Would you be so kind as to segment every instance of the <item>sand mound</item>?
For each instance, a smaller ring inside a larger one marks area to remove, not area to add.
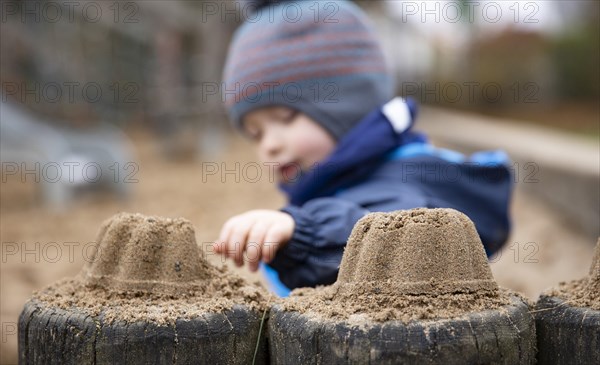
[[[314,313],[325,317],[345,319],[358,315],[377,321],[445,318],[457,316],[469,312],[495,308],[509,303],[508,296],[499,289],[492,276],[482,244],[473,223],[463,214],[451,209],[420,209],[387,213],[371,213],[361,219],[355,226],[348,241],[336,283],[329,287],[296,290],[285,305],[286,309]]]
[[[136,290],[148,293],[180,294],[207,280],[217,275],[216,268],[209,265],[195,240],[194,229],[190,222],[182,218],[174,219],[144,216],[140,214],[121,213],[104,222],[100,229],[97,240],[97,248],[88,265],[84,268],[83,279],[87,284],[124,290]]]
[[[571,306],[590,308],[596,310],[600,310],[600,239],[599,237],[596,247],[594,255],[588,276],[581,279],[569,282],[561,282],[558,288],[551,289],[543,294],[544,295],[555,296],[567,300]]]
[[[448,209],[418,209],[393,213],[381,213],[369,214],[358,222],[349,239],[349,243],[342,262],[337,284],[350,291],[366,286],[377,286],[390,293],[420,295],[418,294],[430,294],[468,293],[486,291],[496,291],[498,287],[492,276],[482,244],[473,224],[464,214]]]
[[[184,219],[172,219],[157,217],[149,217],[139,214],[119,213],[103,223],[98,234],[96,251],[77,278],[60,281],[35,294],[33,298],[63,308],[77,307],[93,315],[103,315],[105,320],[122,320],[131,321],[143,319],[162,323],[171,322],[178,318],[189,318],[200,313],[217,312],[228,309],[235,305],[246,305],[254,309],[262,309],[266,298],[266,292],[256,284],[250,285],[241,278],[228,271],[225,267],[217,268],[208,263],[203,253],[196,243],[194,229],[190,222]]]

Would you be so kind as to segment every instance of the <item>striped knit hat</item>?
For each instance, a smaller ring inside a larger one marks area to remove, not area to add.
[[[230,118],[236,127],[241,128],[241,119],[245,113],[264,106],[281,105],[290,107],[304,113],[323,126],[337,141],[371,111],[392,98],[394,87],[393,78],[386,64],[381,46],[365,13],[353,3],[343,0],[321,1],[314,0],[270,1],[256,1],[256,8],[247,17],[244,23],[236,32],[231,43],[223,75],[224,83],[223,98]]]

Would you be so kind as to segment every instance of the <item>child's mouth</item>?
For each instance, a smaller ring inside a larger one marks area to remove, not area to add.
[[[299,164],[297,163],[289,163],[282,165],[279,169],[279,174],[282,180],[283,181],[287,183],[292,182],[298,179],[301,173],[301,168]]]

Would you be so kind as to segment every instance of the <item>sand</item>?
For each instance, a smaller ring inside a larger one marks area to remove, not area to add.
[[[499,288],[492,276],[482,244],[473,224],[464,214],[452,209],[419,209],[386,213],[371,213],[364,217],[355,225],[348,242],[340,268],[338,279],[333,285],[314,289],[306,288],[295,290],[283,306],[287,310],[294,310],[325,319],[371,321],[380,322],[394,320],[406,322],[413,320],[450,318],[468,313],[498,308],[510,302],[509,293]]]
[[[569,305],[577,307],[589,308],[595,310],[600,311],[600,239],[599,237],[596,247],[593,260],[589,271],[589,275],[581,279],[568,282],[561,282],[558,287],[550,290],[543,294],[558,297],[567,301]]]
[[[231,308],[235,305],[243,305],[256,310],[264,310],[267,294],[258,283],[250,284],[224,267],[216,267],[209,263],[196,243],[193,225],[185,219],[172,219],[138,214],[120,213],[108,220],[101,226],[97,240],[97,248],[92,258],[76,278],[61,280],[34,294],[33,299],[65,309],[77,308],[93,316],[100,316],[109,323],[115,320],[132,321],[151,321],[162,324],[171,323],[180,318],[190,318],[203,313],[220,312]]]

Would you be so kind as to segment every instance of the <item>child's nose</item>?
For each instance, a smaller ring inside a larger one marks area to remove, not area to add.
[[[283,142],[281,136],[274,133],[267,133],[263,138],[261,142],[261,148],[265,156],[271,158],[277,156],[281,151],[283,147]]]

